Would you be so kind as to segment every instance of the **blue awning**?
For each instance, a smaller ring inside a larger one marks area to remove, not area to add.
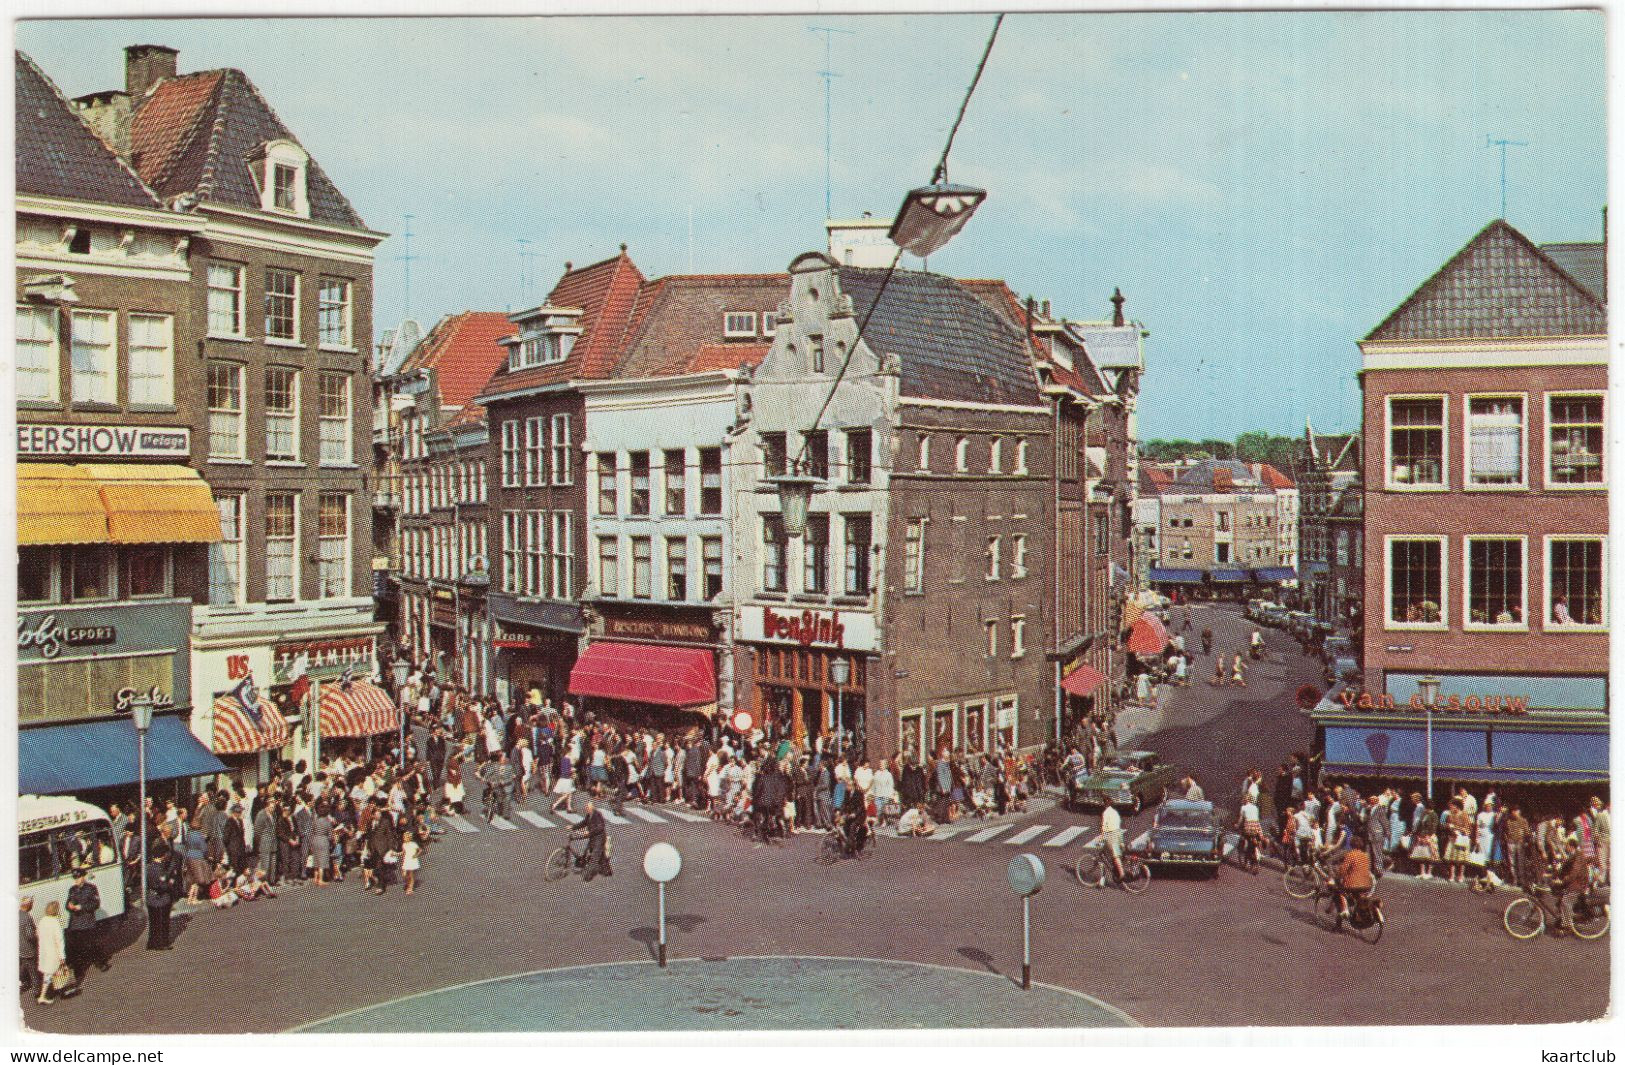
[[[1409,768],[1425,769],[1427,762],[1427,741],[1425,728],[1350,727],[1327,727],[1325,753],[1326,763],[1359,768],[1368,773]],[[1460,730],[1436,727],[1433,731],[1433,762],[1436,776],[1445,777],[1457,770],[1484,770],[1488,765],[1485,731],[1478,729]]]
[[[1298,577],[1295,569],[1288,567],[1266,567],[1253,570],[1254,579],[1261,582],[1273,582],[1294,580]]]
[[[1152,567],[1150,571],[1150,578],[1151,582],[1172,583],[1201,583],[1203,579],[1203,574],[1201,570]]]
[[[1211,581],[1225,583],[1240,583],[1248,580],[1247,571],[1236,569],[1216,569],[1210,572]]]
[[[1494,762],[1497,769],[1543,772],[1555,771],[1566,775],[1566,779],[1607,779],[1609,763],[1609,735],[1603,732],[1590,733],[1518,731],[1496,729],[1493,743]]]
[[[1491,735],[1480,729],[1452,729],[1435,727],[1433,734],[1434,779],[1459,782],[1554,783],[1606,782],[1608,778],[1608,737],[1606,733],[1511,731],[1496,727]],[[1426,775],[1426,728],[1327,727],[1323,774],[1329,776],[1365,776],[1422,780]]]
[[[19,794],[62,794],[130,784],[138,781],[138,735],[130,719],[111,720],[26,729],[19,731]],[[227,771],[227,767],[192,734],[183,721],[176,716],[155,717],[146,738],[147,780],[154,781],[201,776]]]

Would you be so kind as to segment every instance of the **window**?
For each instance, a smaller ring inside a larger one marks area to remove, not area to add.
[[[807,434],[805,445],[806,470],[809,476],[824,480],[828,479],[830,474],[829,453],[829,434],[824,429]]]
[[[1027,534],[1013,534],[1012,541],[1012,551],[1011,574],[1012,578],[1024,578],[1027,574]]]
[[[1093,520],[1095,553],[1099,556],[1106,556],[1109,552],[1110,530],[1109,517],[1105,511],[1095,511]]]
[[[512,594],[519,594],[522,589],[522,571],[521,567],[522,551],[521,541],[522,513],[517,511],[505,511],[503,515],[502,570],[502,591]]]
[[[1181,545],[1181,558],[1188,560],[1193,559],[1193,550],[1191,542],[1188,538],[1182,538]]]
[[[295,166],[273,162],[272,167],[272,204],[276,209],[291,212],[296,211],[297,197],[298,170]]]
[[[615,536],[599,537],[598,548],[598,576],[599,594],[606,597],[614,597],[619,595],[619,564],[618,541]]]
[[[88,602],[108,600],[116,597],[114,556],[110,547],[77,545],[63,553],[69,599],[74,602]]]
[[[683,537],[669,537],[666,541],[667,589],[667,599],[676,602],[686,601],[689,597],[687,538]]]
[[[961,436],[956,439],[955,450],[955,472],[966,472],[968,468],[968,438]]]
[[[242,337],[245,332],[244,309],[244,270],[242,266],[232,264],[210,263],[207,272],[207,285],[208,332],[211,336]]]
[[[1017,438],[1015,449],[1015,457],[1013,473],[1019,475],[1024,475],[1028,473],[1028,441],[1024,438]]]
[[[809,356],[811,372],[817,374],[825,374],[825,354],[822,336],[809,336]]]
[[[804,592],[815,594],[827,594],[829,589],[829,564],[830,520],[827,514],[808,515],[804,541]]]
[[[761,438],[762,459],[765,475],[771,477],[785,476],[786,470],[786,435],[782,432],[775,433],[762,433]]]
[[[615,452],[601,452],[596,457],[598,485],[598,515],[614,516],[618,510],[618,490]]]
[[[559,510],[552,513],[551,559],[552,563],[552,597],[558,599],[574,599],[574,558],[573,511]]]
[[[89,255],[92,249],[92,233],[90,229],[85,227],[73,227],[70,231],[68,250],[70,254],[81,255]]]
[[[986,566],[986,580],[991,581],[999,580],[1001,567],[1002,541],[998,534],[987,537],[985,550]]]
[[[563,486],[573,484],[573,468],[571,438],[572,418],[568,412],[552,415],[551,424],[551,462],[550,471],[552,484]]]
[[[172,318],[168,315],[131,313],[128,318],[130,369],[129,402],[133,405],[169,407],[174,406],[174,363]],[[19,359],[19,384],[23,367]]]
[[[926,518],[916,518],[909,521],[906,529],[904,567],[904,592],[918,593],[923,591]]]
[[[351,282],[343,279],[322,278],[319,289],[318,316],[318,343],[325,348],[351,349],[353,345],[352,335]]]
[[[264,329],[266,338],[292,342],[298,340],[298,318],[299,276],[298,272],[276,269],[266,269],[264,308],[265,312],[265,324]]]
[[[870,482],[872,470],[872,432],[868,429],[847,431],[847,448],[848,484],[866,484]]]
[[[347,598],[351,593],[349,496],[339,493],[324,493],[319,496],[318,535],[318,598]]]
[[[927,433],[920,433],[917,439],[917,455],[916,462],[917,470],[924,472],[930,470],[931,456],[931,436]]]
[[[1018,659],[1025,656],[1025,618],[1020,616],[1011,617],[1011,659]]]
[[[546,522],[546,512],[539,510],[525,511],[525,563],[523,589],[525,596],[540,597],[546,594],[545,580],[547,555]]]
[[[786,534],[781,515],[767,514],[762,517],[763,564],[762,579],[764,591],[785,592],[785,572]]]
[[[724,312],[724,337],[729,338],[754,337],[757,331],[757,315],[753,312]]]
[[[1338,530],[1335,534],[1335,560],[1337,565],[1344,566],[1349,565],[1349,542],[1345,530]]]
[[[114,311],[82,311],[71,311],[72,347],[72,377],[71,398],[74,403],[92,403],[113,404],[117,402],[117,358]]]
[[[701,514],[714,515],[722,513],[722,465],[720,448],[701,448],[700,453],[700,472],[701,476],[700,509]]]
[[[1443,626],[1444,582],[1443,565],[1444,543],[1442,538],[1390,538],[1388,542],[1388,619],[1390,626],[1420,625]]]
[[[683,515],[686,511],[686,451],[679,449],[664,452],[664,488],[665,506],[664,513],[668,515]]]
[[[1389,398],[1388,459],[1388,479],[1390,487],[1444,487],[1445,424],[1444,398]]]
[[[524,485],[529,486],[537,486],[544,483],[544,452],[545,448],[544,427],[544,419],[539,416],[526,419],[524,424],[525,434],[524,467]]]
[[[298,533],[297,496],[289,492],[266,495],[265,543],[266,559],[266,602],[289,602],[298,598],[297,567],[297,537]]]
[[[1548,397],[1548,482],[1554,486],[1600,485],[1604,482],[1604,441],[1603,396],[1599,395],[1555,395]]]
[[[707,601],[715,600],[721,593],[723,586],[723,570],[722,541],[720,537],[705,537],[701,539],[703,568],[703,599]]]
[[[297,461],[299,457],[298,398],[298,370],[281,367],[267,367],[265,389],[266,459],[276,461]]]
[[[1486,487],[1515,487],[1524,485],[1524,401],[1522,397],[1475,397],[1467,399],[1467,485]]]
[[[1215,515],[1217,531],[1226,532],[1231,530],[1231,516],[1229,512],[1225,511],[1216,511]]]
[[[58,312],[53,308],[18,306],[16,310],[16,376],[17,398],[21,401],[58,402],[59,397],[59,354],[56,326]]]
[[[1602,626],[1606,624],[1604,565],[1604,541],[1600,538],[1578,538],[1554,537],[1547,540],[1547,612],[1549,628],[1558,629]]]
[[[519,477],[520,459],[520,437],[521,423],[516,419],[503,422],[501,428],[501,457],[500,461],[501,481],[503,487],[517,487],[520,483]]]
[[[996,474],[1002,473],[1003,439],[997,436],[991,441],[989,455],[989,473]]]
[[[871,589],[872,526],[870,515],[849,515],[844,518],[845,540],[845,594],[855,596],[868,594]]]
[[[222,541],[209,547],[210,576],[209,603],[216,605],[236,604],[244,601],[242,554],[243,528],[243,495],[218,493],[215,500],[219,511],[222,534]]]
[[[1214,549],[1214,560],[1216,564],[1224,565],[1231,563],[1231,544],[1226,541],[1215,542]]]
[[[630,541],[631,551],[632,585],[632,598],[647,599],[652,597],[652,540],[648,537],[632,537]]]
[[[1524,542],[1522,538],[1502,537],[1467,537],[1467,602],[1466,627],[1497,626],[1526,628],[1524,566]]]
[[[242,382],[244,369],[241,365],[221,362],[210,362],[207,371],[207,393],[209,412],[209,457],[242,460],[245,456]]]
[[[984,620],[986,640],[986,653],[988,657],[996,657],[998,653],[998,631],[999,625],[998,620]]]
[[[46,547],[26,547],[19,547],[18,584],[18,602],[23,603],[48,603],[56,600],[56,557],[54,549]]]
[[[629,513],[633,515],[645,516],[650,513],[651,498],[650,481],[650,455],[648,451],[638,451],[629,453],[630,485]]]

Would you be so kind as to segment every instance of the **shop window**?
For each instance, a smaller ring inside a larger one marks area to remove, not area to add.
[[[647,599],[652,597],[652,545],[650,537],[632,537],[630,541],[632,565],[632,597],[639,599]]]
[[[1444,542],[1442,538],[1390,538],[1388,550],[1388,621],[1391,626],[1443,626],[1444,580],[1443,564]]]
[[[1551,485],[1562,487],[1601,485],[1604,481],[1604,401],[1601,394],[1593,395],[1553,395],[1548,398],[1548,480]]]
[[[630,515],[647,516],[650,512],[651,499],[650,482],[650,455],[648,451],[636,451],[629,454],[630,478]]]
[[[48,547],[20,547],[18,571],[18,601],[22,604],[51,603],[57,600],[56,550]]]
[[[995,703],[994,731],[996,747],[1009,751],[1017,749],[1019,737],[1019,697],[1012,695],[999,697]]]
[[[700,473],[701,479],[700,502],[700,513],[706,515],[722,514],[722,465],[720,448],[701,448],[700,453]]]
[[[116,579],[113,553],[110,548],[88,545],[78,545],[64,550],[70,598],[74,602],[89,602],[110,600],[116,597]]]
[[[808,516],[804,542],[804,591],[815,594],[827,594],[829,585],[829,566],[830,520],[828,514],[813,514]]]
[[[1518,487],[1524,485],[1524,399],[1518,396],[1498,397],[1474,396],[1467,400],[1467,481],[1469,485],[1483,487]]]
[[[1429,398],[1390,398],[1388,402],[1388,481],[1391,488],[1421,487],[1439,488],[1444,486],[1445,425],[1445,400],[1441,397]]]
[[[1583,537],[1554,537],[1547,540],[1547,594],[1549,627],[1555,629],[1578,628],[1599,628],[1606,625],[1604,543],[1603,538]]]
[[[722,541],[720,537],[706,537],[701,540],[704,571],[703,576],[703,598],[707,601],[713,601],[720,596],[723,588],[723,564]]]
[[[981,752],[986,750],[988,727],[988,704],[984,701],[964,704],[963,711],[963,748],[971,752]]]
[[[665,514],[671,516],[680,516],[686,513],[686,450],[675,449],[664,452],[664,484]]]
[[[674,602],[683,602],[689,600],[688,561],[688,545],[686,537],[669,537],[666,542],[667,590],[667,599]]]

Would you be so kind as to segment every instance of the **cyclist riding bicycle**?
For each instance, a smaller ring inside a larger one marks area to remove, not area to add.
[[[1551,887],[1555,895],[1556,908],[1560,916],[1560,927],[1554,934],[1560,937],[1574,932],[1574,917],[1575,903],[1590,888],[1591,860],[1580,847],[1577,834],[1570,833],[1562,839],[1566,854],[1555,863],[1552,870]]]
[[[1338,908],[1339,922],[1350,917],[1351,902],[1357,904],[1360,899],[1369,894],[1373,886],[1369,855],[1363,838],[1357,834],[1350,840],[1350,845],[1336,865],[1333,886],[1334,901]]]
[[[1116,876],[1119,881],[1124,880],[1124,870],[1122,862],[1123,842],[1121,815],[1114,806],[1108,803],[1103,809],[1101,819],[1101,837],[1102,845],[1111,859]]]
[[[840,830],[844,851],[849,856],[858,854],[866,843],[869,831],[867,808],[863,795],[856,788],[848,788],[840,812]]]

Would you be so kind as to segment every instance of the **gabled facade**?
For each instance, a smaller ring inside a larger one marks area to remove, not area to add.
[[[1301,501],[1298,528],[1301,547],[1300,590],[1301,608],[1314,614],[1318,620],[1351,631],[1359,627],[1364,589],[1363,534],[1363,486],[1360,475],[1363,445],[1359,434],[1317,434],[1307,423],[1298,466]]]

